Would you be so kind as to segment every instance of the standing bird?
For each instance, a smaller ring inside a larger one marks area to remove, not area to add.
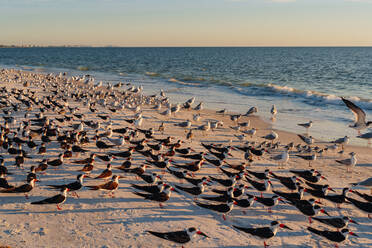
[[[289,155],[288,150],[283,151],[281,154],[271,157],[273,158],[270,159],[272,159],[278,163],[279,167],[279,168],[283,168],[286,163],[287,163],[289,159]]]
[[[276,132],[272,131],[271,132],[271,133],[265,136],[262,136],[262,138],[266,139],[272,142],[273,143],[279,136]]]
[[[355,121],[353,125],[349,125],[349,127],[353,128],[357,130],[358,130],[358,134],[361,135],[360,131],[371,126],[372,126],[372,121],[366,121],[366,115],[364,111],[359,107],[352,102],[346,99],[341,97],[342,100],[345,104],[353,113],[355,117]]]
[[[307,133],[309,133],[309,129],[312,127],[313,123],[310,119],[310,121],[306,123],[300,123],[296,125],[301,126],[305,128],[306,128]]]
[[[75,192],[79,190],[83,187],[83,179],[88,176],[83,174],[79,174],[76,181],[68,184],[58,185],[46,185],[48,186],[55,189],[61,189],[68,188],[69,191],[73,192],[74,195],[79,198],[78,194]]]
[[[33,204],[38,205],[49,204],[56,204],[58,210],[62,210],[62,209],[59,205],[64,203],[66,201],[67,197],[67,192],[70,190],[66,187],[65,187],[61,189],[61,193],[52,197],[44,199],[44,200],[33,202],[30,203]]]
[[[338,163],[344,165],[346,165],[347,169],[347,172],[352,171],[355,166],[357,162],[356,153],[352,152],[348,154],[352,156],[351,157],[347,159],[341,160],[334,160]]]
[[[270,111],[272,115],[272,116],[274,119],[277,113],[277,109],[275,105],[272,105],[272,107]]]
[[[182,231],[166,232],[165,233],[150,231],[146,231],[149,233],[155,236],[163,239],[168,240],[173,242],[182,244],[190,242],[192,239],[196,234],[201,235],[205,237],[209,237],[207,235],[193,227],[189,228],[188,228]]]
[[[102,179],[106,180],[112,176],[112,167],[110,163],[106,165],[108,166],[107,167],[104,171],[103,170],[101,174],[94,178],[97,179]]]
[[[62,165],[63,163],[64,154],[62,152],[60,155],[59,153],[59,158],[51,161],[47,161],[47,164],[51,166],[57,167]]]
[[[197,205],[203,208],[209,209],[213,211],[219,212],[224,214],[222,216],[225,221],[226,219],[226,214],[228,214],[233,208],[233,206],[237,204],[234,200],[231,199],[226,202],[228,203],[219,204],[215,205],[207,204],[199,202],[195,202],[196,204]]]
[[[337,217],[325,218],[313,217],[313,219],[329,226],[330,226],[334,227],[338,229],[345,228],[347,227],[349,223],[353,223],[359,225],[356,221],[352,220],[350,217],[344,216],[342,217]]]
[[[21,186],[5,189],[1,190],[0,192],[3,193],[24,193],[26,198],[28,199],[28,193],[35,187],[35,183],[36,179],[34,177],[29,183],[21,185]]]
[[[291,230],[293,230],[292,229],[285,225],[280,223],[277,221],[272,221],[269,227],[249,228],[245,227],[241,227],[233,225],[233,227],[237,229],[250,234],[254,236],[256,236],[262,239],[266,240],[271,238],[275,236],[279,228],[285,228]],[[264,246],[265,248],[269,246],[270,245],[267,245],[266,241],[264,241]]]
[[[309,162],[309,167],[311,167],[311,162],[316,160],[317,157],[315,153],[314,153],[310,155],[296,155],[296,156],[301,158]]]
[[[356,207],[364,212],[366,212],[368,214],[368,218],[372,219],[372,217],[370,216],[372,213],[372,203],[370,202],[364,202],[357,200],[353,198],[348,197],[344,197]]]
[[[333,141],[330,143],[340,144],[342,148],[343,151],[344,149],[344,145],[347,145],[349,143],[350,139],[350,137],[346,136],[342,137],[344,138],[340,138]]]
[[[108,195],[114,198],[114,195],[115,189],[116,191],[119,186],[119,182],[118,181],[120,177],[121,176],[115,175],[112,178],[112,180],[104,184],[103,184],[96,186],[85,186],[87,187],[91,190],[104,190],[109,191]]]

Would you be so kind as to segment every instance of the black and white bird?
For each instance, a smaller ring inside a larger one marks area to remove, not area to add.
[[[163,232],[147,231],[147,232],[155,236],[163,239],[168,240],[173,242],[182,244],[190,242],[192,239],[196,234],[201,235],[208,238],[208,236],[202,232],[193,227],[180,231],[167,232]]]
[[[366,113],[359,107],[352,102],[346,99],[341,97],[342,100],[345,104],[353,113],[355,117],[355,120],[353,124],[348,126],[357,130],[359,135],[361,134],[360,131],[371,126],[372,126],[372,121],[366,121]]]

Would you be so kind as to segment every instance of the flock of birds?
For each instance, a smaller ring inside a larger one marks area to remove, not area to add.
[[[351,216],[330,216],[325,209],[325,200],[334,203],[339,209],[344,204],[351,204],[369,216],[372,212],[372,195],[356,190],[354,186],[372,186],[372,179],[346,186],[340,193],[329,194],[333,189],[327,184],[321,184],[327,178],[314,168],[303,170],[289,169],[290,176],[275,172],[268,169],[252,170],[249,165],[262,158],[268,158],[278,164],[279,168],[284,168],[292,155],[308,161],[310,168],[318,156],[327,151],[343,151],[350,138],[345,136],[322,148],[315,146],[314,138],[308,135],[312,122],[298,124],[307,129],[307,135],[298,135],[305,144],[281,144],[277,133],[273,130],[265,136],[249,140],[247,136],[255,137],[257,129],[247,129],[250,125],[248,117],[257,112],[257,108],[253,107],[244,115],[230,115],[230,119],[237,126],[230,126],[239,142],[233,143],[200,143],[200,152],[184,144],[193,141],[195,133],[205,135],[210,130],[217,130],[225,124],[220,120],[193,127],[191,120],[169,125],[166,118],[159,126],[146,129],[142,128],[146,119],[142,112],[145,107],[169,118],[181,111],[194,111],[194,120],[202,118],[202,103],[193,108],[195,97],[182,104],[172,105],[163,91],[158,95],[145,96],[141,87],[132,86],[123,90],[123,84],[94,85],[93,77],[68,77],[64,75],[45,75],[2,70],[0,74],[5,87],[0,88],[0,105],[4,122],[0,129],[0,197],[6,197],[12,194],[25,194],[26,198],[46,172],[63,167],[81,166],[77,171],[76,182],[51,184],[44,187],[61,191],[54,196],[30,203],[35,205],[46,204],[55,204],[59,210],[70,192],[72,196],[79,197],[78,192],[85,189],[106,192],[107,196],[114,197],[121,177],[135,176],[137,183],[129,184],[135,195],[146,200],[159,203],[160,207],[171,198],[172,191],[182,195],[194,205],[221,214],[225,221],[234,207],[246,212],[255,204],[265,206],[270,214],[277,204],[288,204],[308,218],[310,225],[314,220],[328,227],[320,229],[309,226],[307,231],[337,244],[346,240],[349,235],[358,235],[348,229],[349,223],[359,225]],[[274,237],[280,228],[293,230],[285,224],[273,219],[269,226],[259,227],[250,227],[233,224],[231,228],[261,238],[267,248],[267,240]],[[167,232],[147,231],[152,235],[181,244],[189,242],[195,235],[209,236],[193,227],[184,230]],[[372,122],[366,122],[364,111],[349,100],[342,98],[344,102],[356,115],[356,122],[352,127],[359,131],[371,126]],[[25,178],[27,183],[17,186],[5,177],[24,173],[24,165],[34,157],[40,158],[39,164],[31,165]],[[187,137],[178,139],[163,134],[165,129],[184,128]],[[349,158],[335,161],[351,169],[357,164],[356,154],[352,151]],[[107,167],[94,177],[97,161],[106,163]],[[125,121],[128,125],[115,128],[113,116]],[[51,149],[60,151],[58,157],[50,159],[48,153]],[[103,181],[88,185],[83,181],[87,178]],[[205,171],[206,164],[210,172],[201,178],[200,171]],[[371,140],[371,132],[358,136]],[[112,168],[113,161],[120,162],[121,166]],[[217,112],[220,116],[228,114],[225,109]],[[274,117],[278,112],[274,105],[271,112]],[[238,157],[245,157],[238,163],[231,163]],[[134,114],[130,118],[126,115],[129,111]],[[316,217],[320,214],[329,215],[326,217]],[[278,183],[273,189],[273,181]],[[87,108],[86,114],[81,110]],[[206,190],[211,194],[205,195]]]

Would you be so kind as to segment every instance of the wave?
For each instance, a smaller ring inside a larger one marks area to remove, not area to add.
[[[185,82],[178,80],[174,78],[170,78],[169,80],[168,78],[168,82],[175,83],[183,85],[192,86],[200,86],[200,84],[198,83]]]

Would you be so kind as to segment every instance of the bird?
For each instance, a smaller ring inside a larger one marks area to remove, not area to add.
[[[286,164],[287,163],[289,159],[289,155],[288,150],[283,151],[282,153],[272,157],[270,158],[277,162],[279,166],[283,167],[285,163]]]
[[[369,202],[372,202],[372,195],[369,195],[365,193],[362,193],[356,190],[352,190],[351,189],[352,193],[356,194],[360,197]]]
[[[200,231],[193,227],[180,231],[167,232],[163,232],[147,231],[147,232],[155,236],[163,239],[168,240],[173,242],[182,244],[190,242],[194,237],[196,234],[201,235],[207,238],[209,237],[204,233]]]
[[[298,192],[292,193],[283,192],[274,190],[272,190],[273,193],[282,197],[290,201],[290,200],[294,199],[295,200],[301,200],[303,197],[304,192],[304,188],[302,186],[298,186]]]
[[[266,240],[271,238],[275,236],[279,228],[284,228],[289,230],[293,230],[284,224],[280,223],[277,221],[272,221],[268,227],[259,227],[255,228],[249,227],[242,227],[234,225],[231,225],[235,228],[246,233],[248,233],[252,235],[260,238],[265,240],[264,242],[264,246],[265,248],[269,246],[268,244],[267,246]]]
[[[352,220],[351,218],[346,216],[341,216],[343,217],[333,217],[327,218],[313,217],[312,219],[327,225],[330,226],[334,227],[338,229],[345,228],[347,227],[349,223],[353,223],[359,225],[356,221]]]
[[[51,166],[56,166],[54,167],[60,166],[62,165],[64,160],[63,161],[64,156],[62,155],[64,155],[62,152],[60,155],[59,153],[59,158],[51,161],[47,160],[47,164]]]
[[[255,196],[254,199],[254,201],[258,202],[264,205],[265,206],[269,207],[268,210],[269,214],[270,213],[272,212],[271,207],[272,207],[278,204],[279,201],[283,201],[279,196],[275,195],[271,197],[259,197]]]
[[[274,173],[275,172],[270,172],[270,175],[274,178],[280,181],[280,183],[290,190],[295,190],[297,189],[297,185],[296,182],[300,179],[295,176],[288,177],[282,176],[280,176]]]
[[[372,178],[371,176],[370,178],[368,178],[364,180],[359,182],[353,183],[350,185],[357,186],[372,187]],[[372,192],[372,188],[371,189],[371,194]]]
[[[343,151],[344,149],[344,145],[348,144],[350,140],[350,137],[346,136],[342,137],[344,138],[340,138],[333,141],[330,143],[340,144],[342,148]]]
[[[153,194],[162,192],[167,184],[166,184],[161,181],[160,181],[155,184],[151,185],[143,185],[131,184],[132,187],[139,190],[148,192]]]
[[[36,179],[34,177],[29,183],[21,185],[21,186],[9,188],[1,190],[0,189],[0,193],[24,193],[26,198],[28,198],[28,194],[35,186]]]
[[[291,199],[290,201],[292,205],[296,207],[300,212],[307,216],[310,224],[312,223],[312,217],[317,215],[320,212],[325,214],[329,216],[328,212],[321,208],[320,206],[316,205],[311,205],[316,202],[312,199],[308,201],[304,200],[297,200]]]
[[[0,188],[8,189],[10,188],[14,188],[14,186],[10,185],[9,184],[6,178],[5,179],[5,175],[6,174],[2,173],[0,175]]]
[[[312,127],[313,123],[313,122],[311,119],[309,122],[305,123],[300,123],[296,125],[306,128],[308,134],[310,128]]]
[[[366,144],[370,145],[371,143],[372,136],[372,132],[367,132],[369,133],[360,134],[362,135],[357,136],[357,138],[360,138],[368,140],[368,143]]]
[[[277,112],[277,108],[276,108],[275,104],[271,106],[273,107],[271,108],[270,113],[273,115],[271,116],[276,116]]]
[[[298,137],[308,145],[310,145],[314,143],[314,138],[311,136],[298,135]]]
[[[303,155],[297,154],[296,156],[301,158],[309,162],[309,167],[311,167],[311,162],[316,160],[317,158],[316,153],[314,153],[310,155]]]
[[[348,154],[351,156],[351,157],[347,159],[341,160],[334,160],[338,163],[344,165],[346,165],[347,169],[347,172],[352,171],[355,166],[357,162],[356,153],[354,152],[352,152]]]
[[[344,197],[356,207],[364,212],[366,212],[368,214],[368,218],[372,219],[371,215],[372,213],[372,203],[370,202],[365,202],[357,200],[353,198],[345,196],[347,197]]]
[[[308,230],[311,232],[321,236],[327,239],[327,240],[339,243],[345,241],[348,237],[349,234],[354,236],[358,237],[358,235],[352,232],[347,229],[342,229],[341,231],[337,231],[319,230],[311,227],[307,227],[307,231]],[[338,247],[338,245],[335,246]]]
[[[68,184],[58,185],[46,185],[49,187],[56,189],[60,189],[66,188],[70,191],[73,192],[74,195],[79,198],[78,194],[75,192],[79,190],[83,187],[83,179],[88,176],[84,174],[78,174],[77,177],[76,181]]]
[[[192,187],[186,187],[178,185],[175,185],[175,189],[176,188],[180,190],[184,191],[192,195],[193,195],[197,196],[203,193],[205,189],[206,182],[202,182],[196,186]]]
[[[105,179],[105,180],[111,177],[112,175],[112,167],[110,163],[106,165],[108,166],[107,167],[104,171],[103,170],[101,174],[95,177],[95,179]]]
[[[215,204],[207,204],[196,201],[194,203],[200,207],[204,208],[224,214],[222,216],[224,220],[226,220],[226,214],[228,214],[233,208],[233,206],[237,204],[234,200],[231,199],[226,202],[226,203],[214,205]]]
[[[262,136],[262,138],[266,139],[272,142],[273,144],[273,141],[277,139],[279,136],[276,132],[272,131],[271,132],[271,133],[265,136]]]
[[[173,190],[174,192],[174,188],[167,184],[161,192],[157,193],[152,193],[148,194],[137,192],[131,192],[134,194],[149,200],[159,202],[159,206],[162,208],[163,207],[162,203],[167,201],[170,199],[171,193]]]
[[[91,190],[104,190],[109,191],[108,195],[112,197],[114,197],[114,193],[117,189],[119,186],[119,181],[120,176],[116,175],[113,175],[112,178],[112,180],[106,183],[96,186],[85,186],[87,187]]]
[[[270,172],[270,170],[269,169],[265,169],[265,171],[263,172],[257,172],[250,170],[246,169],[246,172],[251,175],[255,177],[260,180],[261,180],[269,179],[268,176]]]
[[[361,135],[360,131],[371,126],[372,126],[372,121],[366,121],[366,115],[364,111],[359,107],[349,100],[345,99],[346,98],[341,97],[342,100],[345,104],[353,113],[355,117],[355,120],[353,124],[348,126],[357,130],[359,135]]]
[[[272,187],[271,181],[268,179],[264,179],[264,181],[263,183],[252,180],[250,178],[246,177],[244,178],[256,189],[261,192],[261,198],[262,196],[262,192],[264,192],[269,191],[270,187],[271,185]]]
[[[44,199],[39,201],[31,202],[31,204],[35,205],[52,204],[56,204],[58,210],[62,210],[62,207],[61,209],[60,204],[62,204],[66,201],[67,197],[67,192],[70,190],[66,187],[65,187],[61,189],[61,193],[49,198]]]
[[[334,203],[335,203],[339,208],[340,204],[347,202],[345,201],[346,199],[347,193],[352,192],[352,190],[350,188],[346,187],[342,189],[342,194],[329,195],[325,195],[325,199],[326,199]]]

